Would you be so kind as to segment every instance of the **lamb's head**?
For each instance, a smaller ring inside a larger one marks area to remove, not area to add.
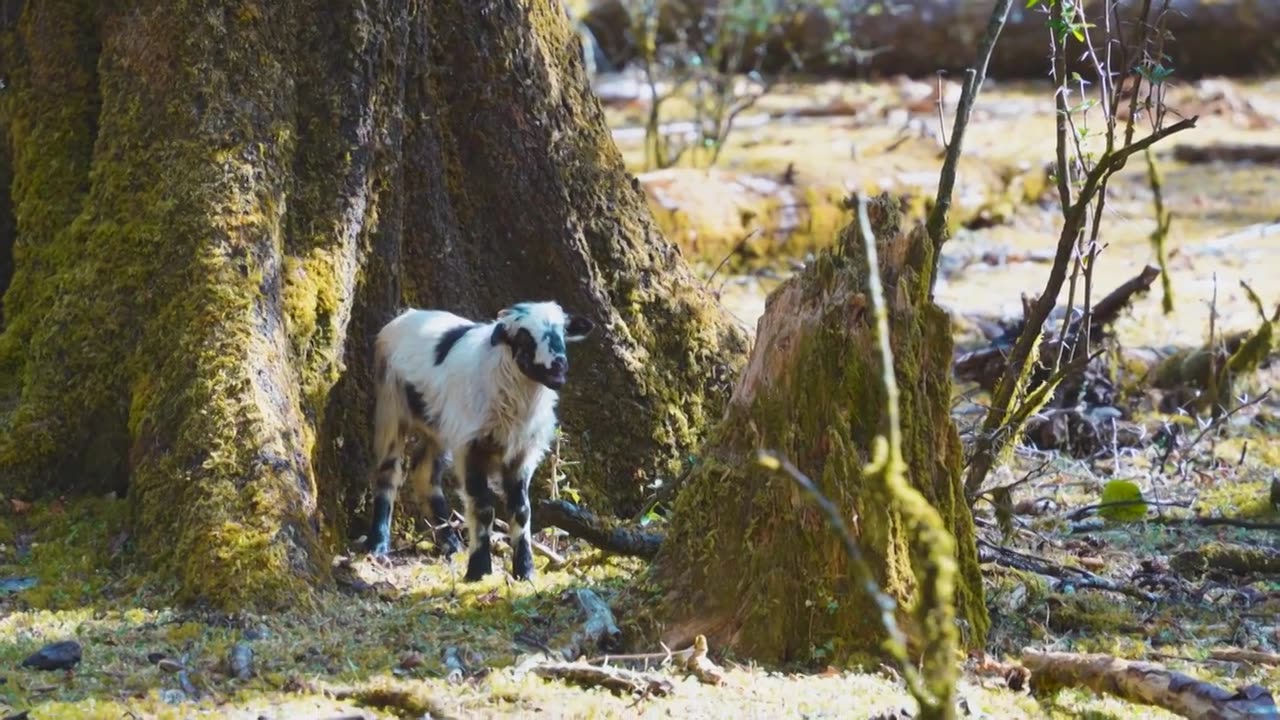
[[[566,344],[582,340],[590,334],[594,327],[592,322],[584,317],[568,314],[555,302],[528,302],[516,304],[500,312],[491,341],[493,345],[504,344],[508,346],[519,369],[526,377],[553,390],[558,390],[566,383],[568,367]]]

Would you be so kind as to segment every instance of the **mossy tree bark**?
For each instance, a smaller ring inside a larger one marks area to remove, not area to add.
[[[899,602],[901,623],[911,639],[924,645],[945,628],[913,627],[909,620],[919,596],[917,578],[931,562],[930,549],[912,547],[903,509],[881,484],[864,475],[876,437],[882,432],[885,400],[873,320],[867,301],[867,271],[859,233],[853,224],[843,231],[838,246],[770,294],[747,368],[735,388],[723,423],[713,432],[699,466],[686,481],[674,509],[671,526],[644,590],[667,644],[675,648],[700,634],[756,658],[779,662],[877,657],[886,635],[870,598],[852,579],[846,554],[819,512],[790,481],[756,463],[756,452],[764,448],[786,456],[842,509],[883,589]],[[927,299],[931,251],[922,226],[908,232],[901,228],[901,208],[882,196],[869,207],[878,245],[900,401],[906,479],[936,508],[956,541],[956,618],[967,630],[965,644],[981,646],[988,626],[977,559],[975,533],[961,483],[962,447],[949,413],[952,344],[947,314]]]
[[[324,3],[317,0],[144,0],[104,4],[81,0],[29,1],[0,32],[9,83],[0,93],[0,119],[12,151],[10,196],[17,228],[0,348],[0,485],[16,493],[125,490],[137,511],[135,534],[142,553],[187,596],[229,607],[290,602],[327,576],[327,559],[367,487],[371,336],[404,305],[433,305],[483,317],[516,300],[553,298],[596,321],[602,332],[579,348],[561,407],[580,489],[613,510],[636,506],[645,480],[678,472],[746,349],[743,336],[719,315],[672,247],[656,233],[642,194],[628,178],[582,71],[578,43],[556,3],[521,0]]]

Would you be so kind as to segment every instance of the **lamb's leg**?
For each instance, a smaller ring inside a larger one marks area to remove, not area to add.
[[[461,544],[457,532],[449,523],[451,512],[443,484],[443,476],[449,465],[448,455],[432,442],[424,438],[415,453],[414,466],[410,475],[410,483],[416,498],[425,499],[429,505],[435,541],[444,556],[448,557],[459,550]]]
[[[405,428],[403,424],[404,414],[404,395],[402,386],[389,377],[385,368],[381,370],[375,406],[373,449],[378,455],[378,465],[372,477],[373,495],[373,509],[370,530],[367,537],[367,548],[375,556],[385,555],[390,550],[390,528],[393,508],[398,492],[404,481],[403,457]]]
[[[492,571],[491,544],[492,523],[495,517],[494,495],[488,483],[493,470],[493,451],[480,443],[471,443],[464,453],[455,454],[455,459],[460,456],[465,458],[460,466],[467,499],[466,506],[469,537],[469,560],[465,580],[470,582],[479,580]]]
[[[508,516],[510,542],[513,550],[513,576],[518,580],[532,579],[534,573],[530,524],[531,518],[531,508],[529,496],[529,487],[533,469],[524,467],[520,461],[504,467],[503,477]]]
[[[374,493],[372,519],[367,539],[367,548],[372,555],[379,556],[387,554],[390,549],[390,529],[393,507],[404,477],[400,449],[397,447],[382,458],[374,477]]]

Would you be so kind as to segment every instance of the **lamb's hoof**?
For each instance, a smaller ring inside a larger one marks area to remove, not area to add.
[[[382,537],[370,536],[366,542],[366,549],[368,554],[375,558],[385,558],[390,552],[390,537]]]
[[[470,556],[468,563],[468,569],[464,579],[467,582],[475,582],[479,581],[492,572],[491,557],[488,553],[483,554],[476,553]]]

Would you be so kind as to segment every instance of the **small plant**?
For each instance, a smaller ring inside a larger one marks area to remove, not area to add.
[[[662,16],[657,0],[642,0],[632,5],[631,33],[637,54],[637,63],[648,89],[649,108],[645,128],[645,164],[650,170],[674,166],[687,155],[695,167],[710,167],[716,165],[739,116],[759,102],[782,78],[803,69],[806,61],[788,33],[808,12],[821,11],[835,30],[818,51],[817,56],[832,58],[850,47],[848,31],[841,29],[844,22],[837,0],[823,0],[805,7],[786,0],[716,0],[702,4],[695,19]],[[673,145],[663,131],[664,105],[680,96],[692,105],[692,139]],[[669,24],[674,38],[668,42],[659,42],[664,27]],[[772,62],[773,67],[766,66],[771,54],[785,59]]]

